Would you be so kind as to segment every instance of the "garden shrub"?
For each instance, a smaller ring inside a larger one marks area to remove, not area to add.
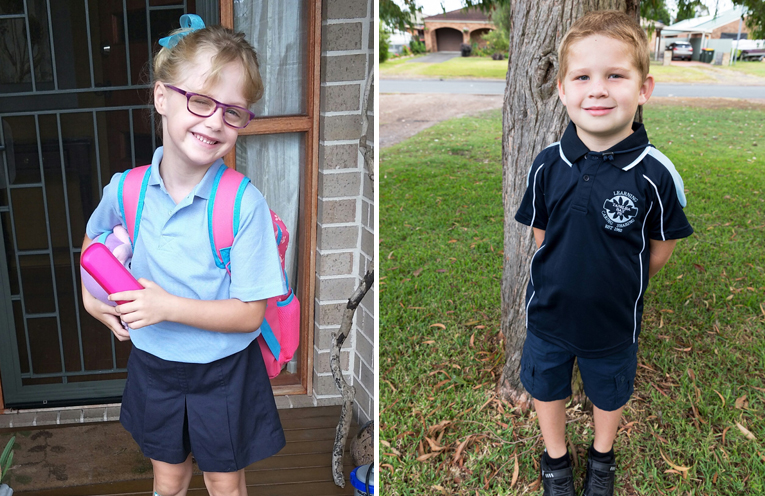
[[[384,27],[382,23],[380,23],[379,28],[379,62],[384,63],[389,57],[389,34]]]

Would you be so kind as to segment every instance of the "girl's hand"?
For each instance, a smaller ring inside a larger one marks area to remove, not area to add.
[[[115,307],[118,316],[133,329],[139,329],[146,326],[169,320],[175,303],[176,297],[168,293],[157,284],[141,277],[138,281],[145,288],[141,290],[127,291],[113,294],[108,297],[110,301],[128,301]]]
[[[119,341],[125,341],[130,340],[130,331],[124,328],[116,308],[106,304],[94,297],[83,288],[82,297],[83,295],[83,304],[87,312],[110,329]]]

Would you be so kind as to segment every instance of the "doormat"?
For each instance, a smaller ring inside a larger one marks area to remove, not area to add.
[[[13,466],[5,482],[17,492],[119,481],[139,479],[151,479],[153,475],[151,462],[141,452],[129,433],[117,421],[93,424],[58,426],[47,426],[39,429],[0,433],[0,450],[4,448],[10,438],[15,434]]]

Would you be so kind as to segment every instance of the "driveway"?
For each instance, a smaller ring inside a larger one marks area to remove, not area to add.
[[[440,63],[445,62],[454,58],[461,56],[461,53],[457,51],[452,52],[450,51],[441,51],[427,54],[423,57],[417,57],[410,60],[406,63]]]

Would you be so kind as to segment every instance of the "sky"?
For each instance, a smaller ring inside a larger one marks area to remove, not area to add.
[[[428,16],[443,13],[442,4],[446,12],[459,9],[464,5],[463,0],[418,0],[418,5],[423,6],[423,15]],[[715,3],[718,3],[718,10],[723,11],[731,9],[733,5],[731,0],[704,0],[704,4],[708,7],[712,14],[715,7]],[[676,0],[666,0],[668,9],[671,15],[676,14]],[[398,5],[403,5],[403,1],[395,0]]]

